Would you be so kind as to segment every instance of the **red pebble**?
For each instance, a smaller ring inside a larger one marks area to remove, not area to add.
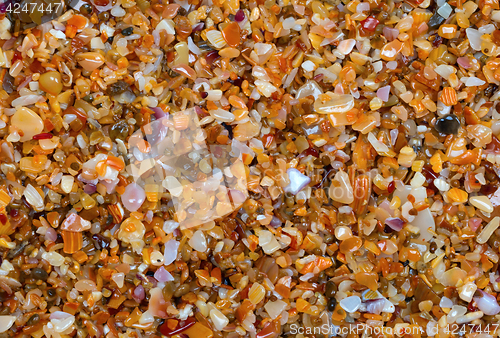
[[[38,134],[33,136],[33,140],[35,140],[50,139],[54,136],[50,133],[40,133],[42,134]]]
[[[367,17],[365,20],[361,21],[361,26],[362,24],[363,29],[370,31],[374,31],[379,23],[379,20],[378,20],[373,17]]]

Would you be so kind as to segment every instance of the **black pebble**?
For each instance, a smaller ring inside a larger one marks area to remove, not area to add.
[[[55,297],[57,293],[56,294],[56,289],[55,289],[51,288],[53,289],[48,289],[47,292],[48,297],[51,298]]]
[[[390,233],[394,232],[394,230],[388,226],[386,225],[384,228],[384,233]]]
[[[328,302],[327,304],[328,310],[329,311],[333,311],[335,309],[337,302],[335,298],[331,298]]]
[[[223,123],[220,124],[228,131],[228,138],[232,140],[233,138],[233,133],[232,126],[228,125],[227,124],[223,122]]]
[[[325,290],[325,296],[329,298],[334,298],[336,294],[337,290],[337,287],[335,283],[331,281],[330,281],[326,283]]]
[[[428,27],[432,29],[438,28],[445,20],[444,18],[437,13],[435,13],[430,19],[428,23]]]
[[[40,316],[37,314],[35,314],[31,316],[27,322],[26,325],[29,326],[37,324],[40,320]]]
[[[460,128],[460,122],[456,116],[452,114],[443,117],[437,120],[435,127],[436,130],[441,133],[448,134],[455,134],[457,133],[459,128]]]
[[[120,80],[115,83],[111,84],[106,90],[107,95],[112,96],[121,94],[127,90],[130,87],[128,83],[122,80]]]
[[[130,36],[133,32],[133,27],[128,27],[124,29],[123,29],[121,33],[122,35],[126,36]]]
[[[33,278],[39,280],[43,280],[43,281],[47,280],[48,276],[47,272],[44,269],[40,268],[34,268],[33,270],[32,268],[31,274]]]
[[[80,12],[83,14],[88,14],[92,13],[92,6],[89,4],[83,4],[80,8]]]

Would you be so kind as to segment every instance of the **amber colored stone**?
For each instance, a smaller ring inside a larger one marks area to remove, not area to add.
[[[241,40],[240,35],[240,29],[239,25],[235,22],[228,24],[221,32],[223,37],[227,44],[231,47],[237,47],[239,44]]]
[[[204,325],[201,324],[197,322],[192,326],[190,327],[182,333],[190,337],[191,338],[212,338],[213,336],[213,331]]]
[[[110,299],[109,304],[108,302],[108,307],[115,309],[119,309],[118,308],[127,298],[123,295],[117,292],[115,292]]]
[[[88,255],[84,252],[82,251],[78,251],[74,253],[72,257],[80,264],[82,264],[88,259]]]
[[[133,325],[138,322],[142,314],[142,312],[136,307],[132,312],[132,313],[128,315],[124,321],[125,326],[131,327]],[[118,315],[118,314],[114,317],[116,318]]]
[[[448,106],[452,106],[458,103],[456,91],[453,88],[449,87],[445,87],[442,92],[439,98],[441,102]]]
[[[276,319],[273,321],[267,322],[264,326],[262,330],[257,333],[256,338],[266,338],[277,337],[280,332],[281,328],[281,326]]]
[[[376,291],[378,288],[378,284],[379,276],[377,273],[373,272],[361,272],[356,274],[355,278],[356,282],[367,287],[371,290]]]
[[[467,125],[475,125],[480,123],[480,119],[479,118],[476,114],[470,107],[466,106],[464,109],[464,114],[465,120]]]
[[[76,252],[82,248],[83,244],[83,237],[81,232],[75,232],[63,230],[62,232],[62,236],[64,244],[64,246],[63,251],[68,254],[72,254]]]
[[[292,278],[289,276],[285,276],[281,278],[280,278],[275,286],[275,291],[279,294],[284,298],[289,298],[291,290],[292,282]]]
[[[16,228],[12,225],[11,224],[5,212],[1,212],[3,213],[0,213],[0,235],[10,235],[14,233],[15,229]]]
[[[170,19],[174,18],[177,14],[178,10],[179,10],[180,6],[179,4],[168,4],[170,5],[166,5],[164,10],[162,14],[163,18]]]
[[[383,47],[381,51],[380,55],[382,59],[387,61],[391,61],[395,60],[401,50],[403,46],[401,42],[397,39],[391,42],[390,42]]]
[[[247,299],[244,299],[243,301],[236,311],[236,318],[241,322],[244,320],[247,315],[249,311],[253,311],[255,309],[255,305]]]
[[[455,37],[457,31],[457,27],[456,25],[448,24],[446,25],[441,25],[438,31],[439,36],[440,36],[446,39],[451,39]]]
[[[63,86],[61,77],[60,73],[55,71],[50,71],[52,72],[47,72],[41,75],[40,74],[39,83],[40,88],[44,91],[53,95],[58,95],[62,90]]]
[[[216,284],[220,284],[222,281],[222,276],[221,269],[217,267],[211,271],[211,277],[216,279]]]
[[[342,321],[344,320],[346,316],[346,312],[345,311],[340,305],[341,304],[337,304],[333,312],[332,313],[332,321],[337,322],[337,323]]]
[[[176,16],[174,20],[175,24],[176,24],[175,28],[177,35],[178,36],[180,40],[185,40],[191,34],[192,30],[192,26],[190,22],[187,17],[181,16]]]
[[[80,15],[73,15],[68,21],[67,20],[68,24],[75,26],[78,29],[83,29],[87,25],[88,21],[84,16]]]
[[[410,248],[408,248],[408,259],[415,262],[419,261],[421,256],[420,252],[416,249]]]
[[[67,313],[73,314],[74,316],[77,311],[79,306],[79,303],[77,302],[66,302],[63,307],[63,311]]]
[[[357,251],[361,246],[362,244],[362,240],[358,237],[356,236],[345,240],[340,244],[339,248],[341,252],[345,254]]]
[[[424,281],[420,278],[419,277],[417,283],[416,288],[414,294],[415,300],[412,304],[412,311],[414,312],[418,312],[418,304],[422,301],[428,300],[432,301],[434,305],[439,304],[439,303],[441,299]]]
[[[75,213],[71,213],[64,221],[61,226],[61,229],[65,231],[74,232],[81,232],[86,230],[90,230],[91,226],[90,222],[84,219],[77,214]]]

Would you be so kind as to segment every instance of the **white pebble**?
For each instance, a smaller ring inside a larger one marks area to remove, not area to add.
[[[434,184],[437,189],[444,192],[449,190],[450,188],[450,186],[447,182],[440,178],[438,178],[434,180]]]
[[[159,31],[161,30],[165,30],[167,34],[175,35],[175,23],[170,19],[164,19],[160,21],[156,27],[155,30]]]
[[[359,296],[350,296],[340,301],[340,305],[346,312],[351,313],[352,313],[358,310],[361,305],[361,300]]]
[[[458,288],[459,293],[459,297],[463,300],[467,302],[470,302],[472,299],[477,289],[477,287],[475,284],[471,282],[472,283],[467,283],[462,286]]]
[[[200,252],[204,252],[206,251],[208,246],[207,243],[206,237],[202,230],[197,230],[193,235],[189,241],[188,244],[195,250]]]
[[[420,173],[421,172],[416,172],[414,175],[414,176],[411,181],[411,186],[414,188],[422,187],[425,182],[425,176]]]
[[[294,18],[291,16],[290,16],[283,21],[282,25],[283,29],[287,29],[285,30],[291,29],[295,26],[296,22],[295,18]]]
[[[477,311],[475,312],[469,313],[464,316],[457,318],[456,323],[459,324],[463,324],[471,322],[477,319],[479,319],[483,317],[484,315],[482,311]]]
[[[494,25],[493,24],[490,24],[482,26],[477,30],[481,33],[484,34],[489,34],[493,33],[496,29]]]
[[[469,198],[469,200],[470,204],[484,212],[490,213],[494,211],[494,209],[493,205],[490,200],[487,196],[473,196]]]
[[[442,297],[439,306],[442,308],[452,308],[454,304],[453,301],[446,297]]]
[[[337,48],[338,51],[343,54],[346,55],[350,53],[354,47],[356,43],[357,42],[353,39],[348,39],[340,42]]]
[[[444,5],[440,7],[437,11],[437,13],[445,19],[448,19],[451,14],[453,10],[451,6],[448,3],[444,3]]]
[[[486,82],[476,77],[463,77],[462,76],[461,81],[464,82],[465,86],[469,87],[472,86],[480,86],[486,83]]]
[[[386,68],[393,70],[397,68],[398,64],[396,61],[389,61],[390,62],[387,62],[386,66],[388,67]]]
[[[210,311],[210,318],[212,321],[215,327],[218,331],[222,331],[224,328],[229,322],[228,318],[220,311],[215,308]]]
[[[478,30],[471,28],[467,28],[466,30],[466,34],[469,41],[470,45],[473,49],[477,51],[481,51],[481,42],[482,32],[481,34]]]
[[[46,252],[42,254],[42,259],[46,260],[47,262],[53,266],[60,266],[64,263],[64,259],[65,260],[63,256],[56,252]]]
[[[118,6],[111,9],[111,15],[112,15],[116,17],[121,17],[125,16],[126,12],[121,6]]]
[[[303,62],[301,66],[306,71],[314,71],[316,68],[316,66],[312,61],[308,60],[304,62]]]

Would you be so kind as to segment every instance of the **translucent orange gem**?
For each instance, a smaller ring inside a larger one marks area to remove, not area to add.
[[[107,165],[116,170],[119,171],[123,170],[125,167],[125,165],[122,159],[114,156],[108,155],[106,162]]]
[[[223,37],[227,44],[231,47],[237,47],[239,44],[241,40],[240,35],[240,29],[239,25],[235,22],[233,22],[226,26],[221,32]]]
[[[63,230],[62,232],[62,236],[64,244],[63,251],[68,254],[72,254],[78,251],[82,248],[83,244],[83,237],[81,232],[74,232]]]
[[[102,161],[98,162],[95,168],[98,175],[102,177],[104,177],[106,173],[107,169],[107,166],[106,161]]]
[[[373,272],[361,272],[357,274],[356,274],[355,278],[357,283],[366,286],[371,290],[376,291],[378,287],[378,283],[377,283],[379,278],[378,274]]]
[[[82,29],[86,26],[88,21],[84,16],[80,15],[73,15],[68,21],[67,20],[68,24],[75,26],[78,29]]]
[[[441,25],[439,28],[438,35],[446,39],[451,39],[455,37],[457,30],[457,25],[447,24],[445,25]]]
[[[362,244],[362,240],[358,237],[354,237],[347,239],[342,242],[339,247],[340,251],[345,254],[348,253],[357,251],[361,246]]]
[[[403,46],[401,42],[397,39],[385,45],[382,49],[380,55],[383,60],[389,61],[393,61],[401,50]]]

